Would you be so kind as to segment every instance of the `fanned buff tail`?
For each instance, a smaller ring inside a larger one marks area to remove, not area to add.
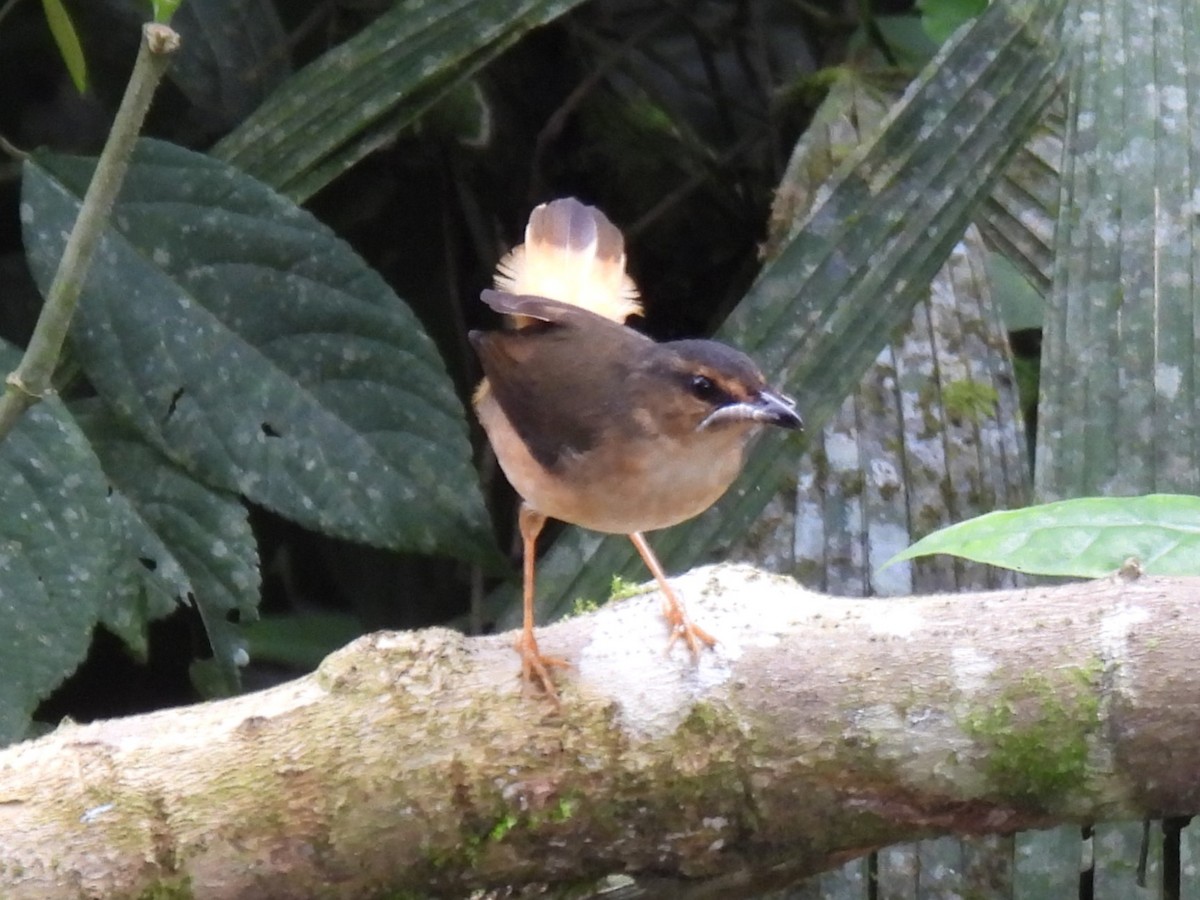
[[[525,233],[525,243],[516,247],[500,260],[495,275],[495,289],[511,294],[544,297],[582,308],[619,323],[642,312],[635,283],[627,273],[623,235],[602,212],[573,198],[563,198],[541,205],[532,211]]]

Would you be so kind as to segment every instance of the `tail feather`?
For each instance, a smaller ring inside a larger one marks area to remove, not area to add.
[[[534,295],[575,305],[618,322],[642,312],[636,286],[625,270],[624,240],[620,231],[597,209],[572,198],[564,198],[540,205],[531,213],[525,234],[525,243],[516,247],[499,262],[495,276],[495,289],[518,295]]]

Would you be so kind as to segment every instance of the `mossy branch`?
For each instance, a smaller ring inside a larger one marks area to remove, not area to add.
[[[669,656],[656,596],[635,597],[542,630],[542,648],[570,659],[574,668],[561,676],[562,712],[519,691],[510,636],[469,639],[448,631],[371,635],[330,656],[313,675],[257,694],[122,720],[61,727],[51,735],[0,752],[0,894],[9,899],[141,896],[182,886],[195,897],[465,896],[479,890],[587,883],[612,872],[655,879],[652,894],[731,896],[795,881],[878,846],[940,833],[1008,832],[1063,823],[1192,813],[1200,809],[1200,764],[1176,753],[1164,768],[1163,747],[1200,746],[1200,668],[1194,665],[1200,622],[1191,612],[1200,579],[1121,578],[1056,588],[896,599],[852,600],[822,596],[747,568],[720,566],[677,579],[695,618],[722,640],[696,664],[681,647]]]

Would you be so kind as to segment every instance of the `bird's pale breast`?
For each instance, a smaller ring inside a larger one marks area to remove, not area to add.
[[[485,390],[477,396],[477,412],[508,480],[527,503],[547,516],[601,532],[626,533],[655,530],[677,524],[703,512],[724,493],[740,471],[743,445],[754,424],[686,434],[683,442],[660,434],[623,442],[615,442],[566,458],[556,472],[549,472],[532,457],[491,393]]]

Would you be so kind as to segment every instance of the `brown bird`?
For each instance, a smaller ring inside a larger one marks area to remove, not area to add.
[[[625,271],[624,240],[619,230],[598,210],[569,197],[537,207],[530,216],[524,245],[516,247],[498,265],[494,291],[485,289],[481,297],[490,308],[512,317],[510,330],[469,333],[486,375],[475,393],[474,405],[503,471],[523,501],[518,519],[524,546],[524,626],[516,645],[522,659],[522,678],[558,701],[548,669],[569,665],[564,660],[541,655],[534,634],[535,542],[548,517],[602,532],[627,534],[661,587],[671,643],[682,637],[694,655],[717,641],[690,620],[642,533],[676,524],[703,512],[725,492],[740,470],[746,441],[763,423],[798,430],[803,424],[790,399],[769,389],[760,371],[745,354],[713,340],[686,340],[658,343],[622,323],[629,315],[640,313],[636,287]]]

